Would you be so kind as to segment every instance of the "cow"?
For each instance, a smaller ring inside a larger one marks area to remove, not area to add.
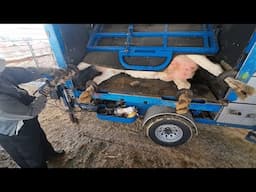
[[[135,78],[150,79],[158,79],[167,82],[173,81],[177,87],[178,91],[178,101],[176,105],[176,113],[180,114],[184,114],[188,112],[190,102],[191,102],[193,94],[190,89],[191,85],[187,79],[192,79],[195,73],[198,69],[200,67],[206,70],[213,75],[217,77],[223,76],[224,72],[225,73],[220,64],[215,63],[208,59],[205,55],[189,54],[182,55],[176,55],[172,60],[166,69],[162,71],[142,71],[128,70],[116,69],[105,67],[95,65],[82,62],[77,66],[79,72],[74,79],[81,84],[87,88],[83,91],[79,98],[79,102],[84,103],[91,103],[93,93],[96,91],[98,85],[103,82],[118,74],[123,73]],[[223,81],[231,88],[235,91],[239,98],[244,99],[250,95],[255,94],[255,89],[252,87],[244,83],[229,76],[225,77],[224,75]]]

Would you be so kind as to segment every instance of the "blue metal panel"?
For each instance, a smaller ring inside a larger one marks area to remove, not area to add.
[[[132,118],[128,118],[113,116],[107,115],[97,114],[97,116],[99,119],[113,122],[124,123],[131,123],[135,122],[137,118],[136,116]]]
[[[87,51],[114,51],[118,52],[120,62],[123,67],[127,69],[137,70],[152,71],[158,71],[162,70],[166,68],[170,62],[174,53],[184,53],[207,54],[215,54],[218,50],[218,46],[216,38],[211,26],[204,24],[203,31],[186,31],[172,32],[168,32],[168,26],[167,23],[164,27],[164,31],[160,32],[133,32],[133,25],[129,25],[128,32],[101,32],[103,26],[99,25],[96,25],[93,32],[87,45]],[[198,38],[202,38],[204,46],[200,47],[182,47],[168,46],[168,37],[175,37]],[[154,66],[139,65],[129,64],[125,62],[124,57],[162,57],[166,58],[164,62],[160,65]],[[162,46],[134,46],[130,45],[131,38],[135,38],[142,37],[162,37]],[[103,38],[126,38],[126,43],[122,46],[101,46],[97,45],[97,41]]]
[[[58,66],[62,68],[66,68],[67,66],[67,64],[65,56],[65,48],[62,36],[60,30],[59,26],[55,24],[56,25],[50,24],[46,24],[45,27],[45,29],[47,33],[49,40],[50,44],[57,62]]]
[[[245,53],[249,53],[249,52],[256,41],[256,32],[254,32],[252,37],[251,38],[249,43],[245,50]]]
[[[70,64],[76,65],[82,61],[86,53],[86,51],[84,48],[88,42],[91,31],[90,25],[88,24],[49,24],[45,25],[45,27],[46,32],[47,31],[50,43],[58,64],[60,68],[65,68]]]
[[[206,119],[202,118],[194,118],[195,122],[198,123],[207,124],[221,126],[226,127],[241,128],[247,129],[256,130],[256,126],[247,126],[235,124],[223,123],[216,122],[215,120]]]
[[[139,111],[140,112],[138,113],[143,115],[146,110],[150,107],[154,105],[163,106],[168,106],[174,108],[176,107],[176,101],[174,100],[169,100],[161,98],[155,97],[151,97],[132,95],[121,94],[109,93],[95,93],[93,97],[96,99],[106,100],[117,101],[123,100],[127,105],[132,106],[133,105],[137,107]],[[213,112],[217,112],[221,109],[222,105],[214,103],[197,103],[193,100],[189,107],[192,110],[196,110]]]

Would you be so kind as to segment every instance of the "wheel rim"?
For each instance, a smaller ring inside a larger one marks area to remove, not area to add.
[[[175,142],[179,140],[183,137],[183,132],[181,128],[176,125],[170,124],[164,124],[166,125],[161,125],[155,129],[155,135],[160,141],[167,142]]]

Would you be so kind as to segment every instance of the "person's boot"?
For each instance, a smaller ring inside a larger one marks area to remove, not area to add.
[[[54,153],[53,153],[48,157],[48,161],[51,161],[57,158],[59,158],[65,155],[65,151],[63,150],[55,150]]]
[[[65,155],[65,151],[63,150],[55,150],[55,153],[53,155],[54,158],[64,156]]]

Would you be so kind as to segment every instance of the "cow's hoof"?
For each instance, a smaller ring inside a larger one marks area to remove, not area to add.
[[[178,92],[178,101],[176,105],[176,113],[179,114],[186,114],[189,110],[189,105],[191,102],[193,94],[191,90],[185,89],[183,89]]]
[[[247,98],[247,97],[252,95],[256,92],[254,87],[251,86],[246,84],[245,83],[230,77],[229,77],[224,80],[228,85],[229,87],[233,89],[239,98],[243,100]]]
[[[244,85],[240,85],[242,86],[234,90],[238,96],[239,98],[244,100],[245,99],[249,96],[253,95],[255,91],[256,90],[252,87],[245,84]]]
[[[79,97],[79,102],[82,103],[90,103],[92,99],[92,95],[91,92],[87,91],[85,91],[82,93],[81,94]]]
[[[179,100],[176,106],[176,113],[179,114],[186,114],[189,110],[189,105],[191,101],[190,99],[186,98],[183,98],[179,99]]]

